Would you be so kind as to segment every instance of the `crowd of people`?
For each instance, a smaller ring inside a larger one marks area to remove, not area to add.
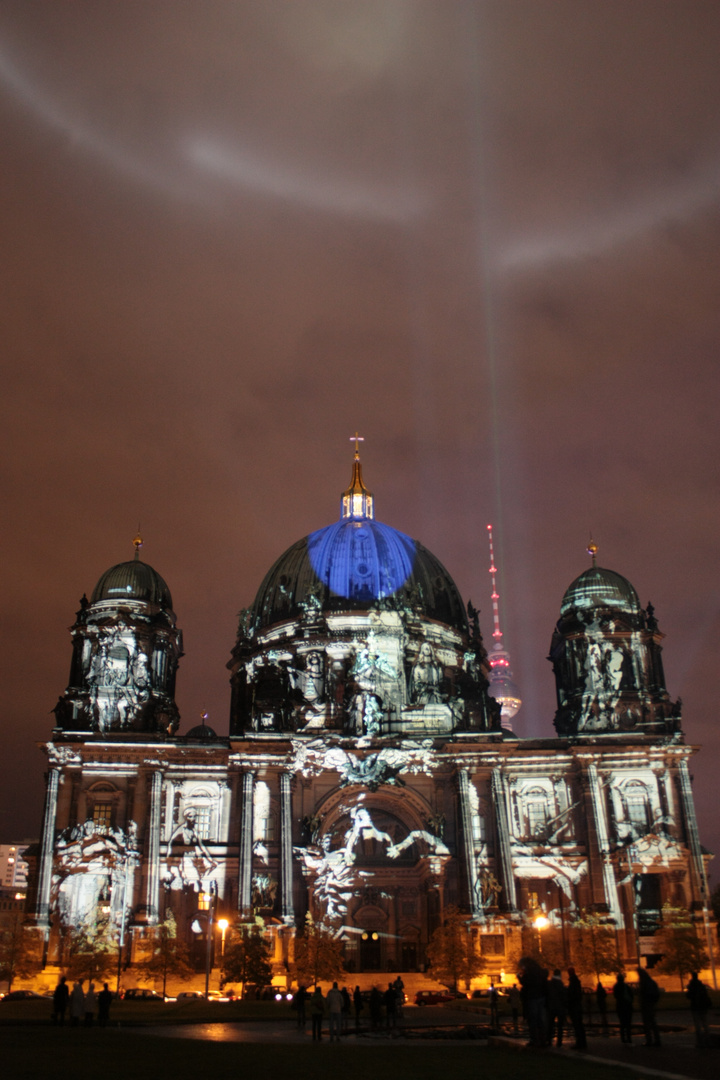
[[[62,975],[53,993],[53,1023],[64,1026],[67,1013],[69,1017],[70,1025],[76,1027],[82,1024],[87,1027],[93,1026],[97,1018],[98,1026],[106,1026],[109,1019],[110,1007],[114,996],[106,982],[100,992],[96,993],[94,981],[89,981],[87,990],[84,989],[84,980],[80,979],[75,982],[71,991],[68,985],[66,976]]]
[[[573,1049],[584,1050],[588,1047],[584,1015],[594,1000],[597,1007],[602,1033],[609,1035],[608,998],[613,998],[621,1042],[630,1045],[633,1041],[633,1018],[637,999],[645,1046],[661,1047],[661,1038],[656,1016],[661,990],[646,968],[638,967],[636,984],[629,983],[621,972],[609,992],[599,979],[593,990],[584,990],[573,967],[567,968],[568,982],[564,983],[561,969],[555,969],[552,975],[533,958],[525,956],[520,963],[518,977],[521,989],[509,991],[514,1027],[517,1031],[519,1007],[512,991],[519,996],[521,1009],[528,1029],[530,1046],[562,1046],[566,1027],[571,1026],[574,1037]],[[699,979],[697,973],[693,973],[686,991],[695,1027],[697,1047],[710,1046],[708,1014],[712,1004],[708,990]]]
[[[382,1028],[393,1029],[402,1018],[405,999],[404,984],[400,975],[393,982],[389,982],[386,990],[382,991],[376,986],[364,994],[357,985],[352,993],[346,985],[340,990],[336,981],[326,995],[322,995],[322,988],[317,984],[311,992],[302,984],[292,999],[292,1007],[297,1013],[297,1027],[305,1032],[309,1010],[313,1040],[321,1042],[323,1033],[323,1021],[327,1017],[330,1042],[339,1041],[341,1034],[348,1032],[351,1016],[354,1012],[355,1032],[360,1030],[361,1016],[367,1003],[371,1030],[376,1031]]]
[[[661,1041],[656,1013],[661,990],[646,968],[638,967],[636,983],[629,983],[621,972],[609,991],[598,978],[594,990],[584,989],[574,968],[568,966],[566,983],[559,968],[551,973],[532,957],[524,957],[519,964],[518,983],[506,991],[514,1031],[518,1033],[520,1017],[524,1018],[531,1047],[562,1046],[567,1030],[572,1028],[575,1050],[587,1049],[585,1018],[596,1005],[602,1034],[609,1035],[608,998],[613,1000],[621,1042],[631,1045],[633,1040],[633,1018],[637,1001],[646,1046],[660,1047]],[[403,979],[399,976],[383,991],[376,985],[364,993],[357,985],[352,993],[346,985],[341,990],[336,981],[325,996],[319,984],[311,991],[301,984],[291,1001],[296,1012],[298,1029],[306,1032],[309,1015],[313,1041],[322,1041],[324,1020],[328,1021],[329,1042],[337,1041],[350,1030],[350,1021],[354,1014],[355,1033],[360,1030],[361,1016],[367,1007],[371,1031],[392,1030],[402,1018],[405,999]],[[76,980],[71,990],[64,974],[56,986],[53,996],[53,1023],[63,1026],[68,1016],[70,1026],[107,1026],[113,996],[106,982],[98,994],[91,980],[85,991],[83,979]],[[711,1043],[708,1018],[712,1003],[708,990],[694,971],[685,992],[694,1024],[697,1047],[708,1047]],[[498,1028],[498,990],[492,985],[489,992],[491,1028]]]

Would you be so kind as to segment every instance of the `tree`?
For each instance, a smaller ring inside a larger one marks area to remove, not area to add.
[[[18,910],[12,913],[10,920],[0,928],[0,981],[7,981],[7,989],[10,993],[15,978],[25,978],[33,974],[40,965],[40,957],[37,951],[37,941],[33,941],[25,925],[25,919],[22,911]]]
[[[623,969],[618,954],[615,928],[607,922],[607,918],[583,909],[572,925],[571,944],[571,952],[572,962],[579,974],[594,974],[597,980],[603,974],[613,974]]]
[[[149,955],[136,965],[139,972],[146,977],[154,979],[162,978],[162,993],[165,998],[168,977],[184,981],[194,976],[194,970],[190,963],[187,946],[177,938],[177,924],[172,910],[168,908],[164,921],[151,932]]]
[[[331,981],[344,976],[343,951],[343,944],[338,930],[322,922],[316,922],[308,911],[302,935],[298,936],[295,943],[295,962],[297,983],[316,984],[321,981]]]
[[[556,968],[563,968],[567,965],[562,930],[551,925],[541,929],[532,923],[523,927],[522,932],[522,955],[533,958],[540,966],[551,971]]]
[[[269,984],[272,977],[272,968],[270,962],[270,948],[265,936],[263,920],[258,917],[253,924],[239,924],[231,933],[230,940],[226,948],[222,967],[223,971],[222,980],[223,984],[230,982],[240,982],[242,990],[245,983],[252,983],[258,986]]]
[[[467,916],[463,915],[456,907],[450,906],[445,911],[443,924],[435,930],[427,949],[427,955],[431,968],[432,977],[457,991],[458,982],[463,981],[466,985],[483,970],[486,965],[484,958],[478,953]]]
[[[664,974],[678,974],[682,990],[685,976],[693,971],[699,971],[708,964],[709,959],[702,942],[698,937],[691,913],[688,909],[666,903],[662,908],[663,957],[657,969]]]
[[[85,979],[93,981],[101,981],[107,978],[116,970],[118,957],[117,927],[112,925],[107,914],[99,910],[97,922],[93,924],[87,923],[78,928],[73,928],[65,931],[62,964],[63,969],[70,980]]]

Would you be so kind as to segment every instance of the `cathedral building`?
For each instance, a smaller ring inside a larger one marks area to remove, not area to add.
[[[424,972],[429,939],[451,905],[464,912],[474,945],[496,975],[510,962],[523,927],[538,915],[563,930],[582,912],[593,912],[615,930],[621,957],[660,954],[660,912],[665,901],[691,909],[702,937],[707,926],[706,856],[700,846],[679,707],[665,690],[658,623],[625,577],[594,564],[571,583],[562,599],[549,653],[557,686],[555,737],[521,740],[509,730],[488,680],[493,675],[475,609],[465,604],[440,560],[419,543],[377,519],[356,448],[350,485],[342,495],[340,518],[293,544],[268,571],[251,606],[242,611],[230,662],[231,705],[228,733],[217,733],[204,723],[181,735],[174,693],[182,642],[168,585],[138,554],[103,574],[73,625],[70,682],[55,708],[56,725],[47,745],[47,793],[32,903],[49,965],[61,964],[65,930],[97,924],[99,910],[122,935],[126,965],[142,954],[143,942],[170,908],[201,969],[206,953],[204,934],[218,916],[234,923],[261,916],[272,935],[276,975],[291,976],[294,939],[309,913],[341,934],[349,972]]]

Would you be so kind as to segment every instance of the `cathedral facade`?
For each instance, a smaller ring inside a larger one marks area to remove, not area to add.
[[[291,979],[294,940],[309,914],[343,937],[346,968],[352,972],[425,971],[429,939],[450,906],[460,910],[491,974],[506,968],[523,928],[539,915],[562,931],[584,911],[613,927],[621,957],[660,954],[660,911],[666,901],[693,911],[700,937],[707,928],[706,856],[700,847],[680,712],[664,687],[660,634],[651,605],[643,610],[632,584],[593,563],[564,594],[550,649],[558,700],[554,738],[520,740],[501,723],[500,704],[488,693],[490,668],[475,609],[463,603],[447,570],[422,545],[376,519],[356,449],[350,486],[342,495],[340,519],[297,542],[269,569],[252,606],[242,612],[230,663],[231,700],[229,734],[219,735],[204,723],[181,736],[173,690],[182,644],[167,584],[139,555],[106,571],[76,614],[69,685],[56,706],[56,726],[47,745],[47,794],[32,904],[50,965],[61,964],[65,931],[98,924],[99,914],[121,935],[126,966],[142,953],[143,941],[170,909],[200,968],[207,954],[205,934],[219,916],[234,924],[260,915],[273,938],[276,975]]]

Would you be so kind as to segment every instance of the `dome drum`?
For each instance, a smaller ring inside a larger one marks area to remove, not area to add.
[[[245,731],[334,731],[356,737],[405,734],[415,736],[447,734],[455,729],[495,730],[495,702],[485,697],[487,663],[482,650],[473,649],[459,632],[444,624],[395,611],[373,610],[355,613],[328,614],[322,632],[304,636],[300,620],[276,624],[237,648],[230,666],[233,673],[232,731],[235,735]]]

